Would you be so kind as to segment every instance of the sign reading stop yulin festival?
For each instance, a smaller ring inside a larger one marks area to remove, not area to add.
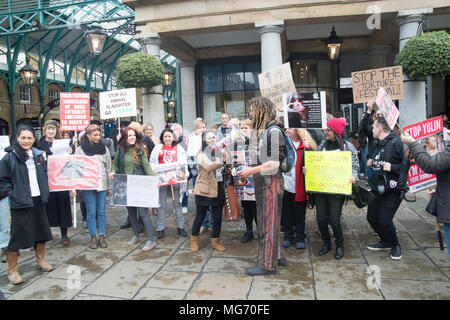
[[[420,142],[427,152],[428,154],[432,155],[445,150],[443,131],[443,122],[441,117],[436,117],[431,119],[430,119],[404,127],[403,130],[412,137]],[[411,166],[408,176],[408,183],[411,194],[436,185],[437,183],[436,176],[425,172],[414,163]]]
[[[90,100],[89,93],[77,92],[60,92],[60,113],[61,131],[83,131],[90,123]]]

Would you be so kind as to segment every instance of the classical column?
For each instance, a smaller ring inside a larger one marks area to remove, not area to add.
[[[259,33],[261,37],[261,64],[262,72],[265,72],[279,66],[283,63],[282,55],[281,34],[284,29],[284,20],[275,20],[277,21],[261,22],[255,22],[255,28],[257,28]]]
[[[410,80],[404,74],[404,98],[400,100],[399,104],[400,116],[399,121],[401,126],[409,125],[426,119],[426,106],[425,85],[425,81],[418,81]],[[399,11],[396,20],[396,22],[400,29],[399,50],[401,51],[404,47],[407,41],[413,37],[419,32],[419,25],[423,20],[425,14],[432,13],[433,9],[418,9],[416,10],[405,10]]]
[[[195,69],[196,61],[182,61],[177,58],[177,63],[180,67],[181,93],[181,98],[183,126],[184,130],[192,131],[196,117],[196,101],[195,88],[196,84],[195,79]]]
[[[143,88],[142,92],[143,114],[143,123],[152,122],[154,127],[154,134],[159,137],[160,134],[164,128],[166,122],[165,117],[163,98],[162,85],[150,88]],[[138,39],[143,51],[148,54],[152,55],[160,61],[160,50],[161,40],[158,33],[142,34]]]
[[[367,52],[370,57],[371,61],[371,68],[375,69],[378,68],[388,67],[391,65],[388,65],[387,56],[391,50],[391,46],[389,45],[373,44],[368,48],[368,52]]]

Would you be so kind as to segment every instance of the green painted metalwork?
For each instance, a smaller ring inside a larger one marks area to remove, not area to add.
[[[177,119],[179,123],[182,123],[183,119],[182,114],[182,110],[181,91],[181,85],[180,68],[178,64],[176,66],[176,103],[175,107],[177,116]],[[172,63],[176,62],[176,59],[172,62]]]

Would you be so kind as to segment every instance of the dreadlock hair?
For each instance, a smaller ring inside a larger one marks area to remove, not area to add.
[[[252,122],[254,128],[259,136],[261,132],[265,130],[267,125],[269,121],[277,120],[277,110],[275,104],[267,98],[263,97],[255,97],[250,101],[249,105],[253,112]]]

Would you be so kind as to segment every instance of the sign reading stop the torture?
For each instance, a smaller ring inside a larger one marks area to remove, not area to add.
[[[61,131],[82,131],[89,125],[90,121],[90,100],[89,93],[75,92],[60,92],[60,113]]]

